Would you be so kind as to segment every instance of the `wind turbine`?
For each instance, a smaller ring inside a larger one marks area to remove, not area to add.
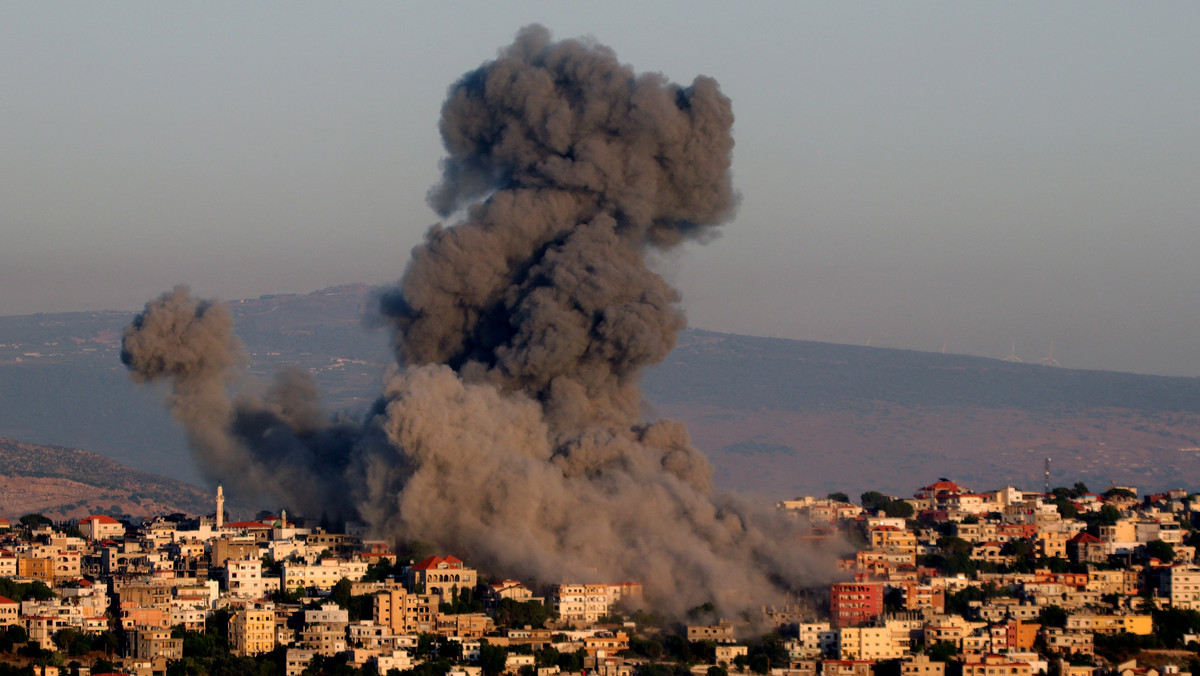
[[[1053,340],[1050,341],[1049,351],[1048,355],[1038,361],[1039,364],[1043,364],[1049,366],[1061,366],[1053,356]]]
[[[1001,360],[1007,362],[1019,363],[1023,363],[1023,360],[1018,357],[1015,352],[1015,340],[1012,344],[1012,348],[1010,354]]]

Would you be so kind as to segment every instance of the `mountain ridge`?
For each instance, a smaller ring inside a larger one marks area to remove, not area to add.
[[[143,516],[176,512],[194,513],[207,510],[210,502],[206,494],[194,485],[126,467],[106,457],[86,450],[31,443],[0,437],[0,514],[16,517],[28,513],[39,513],[56,520],[79,518],[96,513],[113,513]]]
[[[1044,458],[1054,457],[1052,482],[1135,483],[1149,488],[1200,487],[1200,454],[1200,421],[1200,378],[1070,369],[974,356],[748,336],[688,328],[665,361],[647,370],[642,380],[647,416],[680,418],[713,464],[717,486],[777,499],[803,492],[882,490],[902,495],[938,476],[954,475],[963,483],[981,488],[1013,483],[1029,489],[1041,486]],[[161,387],[134,387],[118,360],[120,331],[135,313],[105,312],[0,317],[0,435],[91,449],[133,467],[197,483],[199,475],[185,449],[183,436],[164,411]],[[393,358],[385,332],[364,325],[376,289],[352,284],[304,294],[270,295],[228,303],[250,359],[244,379],[251,386],[282,366],[300,367],[316,376],[328,409],[360,414],[377,398],[386,368]]]

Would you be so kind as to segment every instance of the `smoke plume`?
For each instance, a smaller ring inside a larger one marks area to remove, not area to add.
[[[678,422],[644,420],[637,381],[644,368],[665,358],[684,324],[677,293],[646,264],[647,251],[709,238],[734,212],[737,200],[730,178],[733,117],[730,102],[709,77],[681,87],[655,74],[636,74],[604,46],[576,40],[553,42],[545,28],[522,29],[513,45],[454,84],[442,109],[443,180],[428,193],[433,209],[456,223],[432,228],[397,284],[381,294],[380,313],[393,332],[397,364],[376,407],[364,421],[331,420],[320,411],[311,377],[286,372],[263,399],[227,397],[227,375],[240,350],[231,332],[228,311],[178,289],[149,304],[125,333],[123,359],[140,381],[167,378],[172,384],[171,404],[211,479],[288,504],[358,516],[380,536],[431,542],[495,573],[543,581],[642,581],[649,600],[672,612],[713,600],[726,613],[779,599],[781,591],[826,574],[825,558],[799,544],[800,528],[773,512],[712,491],[710,466]]]

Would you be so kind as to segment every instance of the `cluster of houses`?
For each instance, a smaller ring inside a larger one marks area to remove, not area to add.
[[[1102,496],[1082,490],[1055,493],[1027,492],[1010,487],[979,494],[948,479],[921,488],[911,499],[885,499],[907,505],[903,510],[867,510],[840,497],[806,497],[781,503],[782,508],[806,515],[814,524],[842,531],[860,544],[853,556],[841,561],[847,580],[829,586],[827,619],[813,622],[798,618],[798,638],[788,643],[793,668],[805,673],[865,674],[881,662],[899,661],[903,676],[942,676],[947,665],[929,659],[928,649],[935,645],[953,657],[965,676],[1028,676],[1042,672],[1092,676],[1101,661],[1094,659],[1097,639],[1122,633],[1145,637],[1156,632],[1154,609],[1200,609],[1200,569],[1193,564],[1195,549],[1187,536],[1200,509],[1200,497],[1179,490],[1140,498],[1133,487],[1114,488]],[[1158,670],[1131,664],[1109,665],[1109,671],[1147,674]],[[1184,635],[1183,644],[1200,640],[1200,636]],[[1178,673],[1179,664],[1162,667]]]
[[[0,633],[10,624],[24,628],[29,643],[53,651],[55,634],[68,628],[89,634],[113,633],[119,640],[119,662],[128,673],[149,676],[166,673],[168,662],[184,657],[179,630],[203,632],[216,616],[224,619],[229,645],[236,656],[256,656],[286,646],[287,674],[300,674],[316,655],[347,655],[351,664],[372,666],[380,674],[411,668],[421,635],[432,635],[457,642],[467,663],[478,656],[484,635],[490,645],[544,647],[554,645],[571,652],[584,651],[592,662],[628,647],[626,633],[590,628],[624,602],[641,598],[639,583],[553,585],[548,597],[537,597],[523,582],[503,579],[480,588],[477,571],[454,556],[432,556],[400,566],[389,544],[353,532],[335,533],[290,522],[285,514],[254,521],[225,522],[222,492],[218,493],[216,515],[192,518],[175,515],[134,526],[106,515],[92,515],[64,529],[45,522],[25,527],[0,518],[0,577],[19,583],[42,582],[54,592],[53,599],[16,601],[0,596]],[[494,608],[504,599],[553,607],[556,631],[521,627],[496,637],[496,626],[487,612],[443,612],[445,605],[481,592],[484,608]],[[337,584],[349,584],[349,596],[369,598],[370,609],[356,617],[330,599]],[[528,649],[507,656],[513,673],[533,661]],[[367,573],[381,568],[391,573],[382,579]]]
[[[339,656],[381,674],[412,669],[419,661],[421,641],[434,637],[461,646],[461,674],[476,674],[481,667],[471,665],[486,645],[506,648],[506,672],[545,675],[558,669],[534,664],[534,652],[550,647],[580,655],[585,669],[601,676],[631,676],[641,660],[629,650],[637,625],[612,619],[643,596],[640,584],[558,584],[538,595],[521,581],[507,580],[481,585],[478,572],[454,556],[434,556],[400,565],[390,543],[290,522],[286,514],[226,524],[220,491],[215,515],[194,518],[175,515],[133,524],[97,514],[64,528],[45,524],[15,525],[0,518],[0,577],[17,582],[43,581],[54,597],[17,602],[0,596],[0,627],[23,627],[30,643],[53,651],[57,634],[66,629],[117,636],[117,661],[127,673],[154,676],[185,655],[179,629],[202,632],[218,617],[234,654],[252,656],[285,649],[287,674],[299,674],[318,656]],[[1155,634],[1155,608],[1200,609],[1200,574],[1188,536],[1200,499],[1180,491],[1138,498],[1132,489],[1110,491],[1105,497],[1078,490],[1069,496],[1024,492],[1011,487],[979,494],[943,479],[905,499],[885,498],[902,509],[865,508],[838,497],[795,499],[779,507],[808,519],[820,532],[840,532],[859,546],[842,562],[841,581],[798,597],[794,606],[764,608],[764,621],[782,629],[786,658],[764,666],[776,676],[869,676],[885,665],[902,676],[945,676],[948,658],[964,676],[1094,676],[1097,636]],[[765,667],[753,661],[753,638],[741,635],[739,623],[687,625],[687,640],[711,645],[711,663],[693,666],[695,672]],[[553,613],[548,628],[495,626],[492,611],[506,601],[542,604]],[[1149,676],[1180,672],[1180,665],[1160,669],[1124,664],[1108,670],[1126,676]],[[347,597],[360,599],[353,612],[334,593]]]

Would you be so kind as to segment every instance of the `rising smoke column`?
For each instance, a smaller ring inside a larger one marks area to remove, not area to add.
[[[126,362],[140,378],[170,377],[174,383],[173,404],[213,478],[237,480],[295,504],[354,511],[380,535],[426,541],[460,554],[490,571],[545,581],[640,581],[659,608],[677,611],[712,600],[726,613],[767,601],[824,571],[822,557],[799,548],[797,527],[772,512],[712,492],[710,467],[677,422],[642,420],[638,379],[643,369],[667,356],[684,324],[677,293],[646,265],[646,252],[706,238],[731,217],[737,201],[730,180],[733,112],[713,79],[700,77],[684,88],[653,74],[637,75],[605,47],[582,41],[555,42],[537,26],[522,29],[513,45],[454,84],[442,109],[441,131],[446,149],[442,182],[430,192],[429,202],[443,218],[461,214],[456,224],[432,228],[396,286],[381,294],[381,314],[393,328],[397,365],[374,412],[362,425],[329,422],[315,411],[315,391],[297,375],[284,377],[267,399],[223,399],[224,373],[232,364],[236,346],[221,338],[195,348],[189,322],[157,322],[159,315],[204,315],[214,307],[177,291],[151,304],[125,334]],[[205,416],[188,415],[192,395],[202,390],[207,405]]]

